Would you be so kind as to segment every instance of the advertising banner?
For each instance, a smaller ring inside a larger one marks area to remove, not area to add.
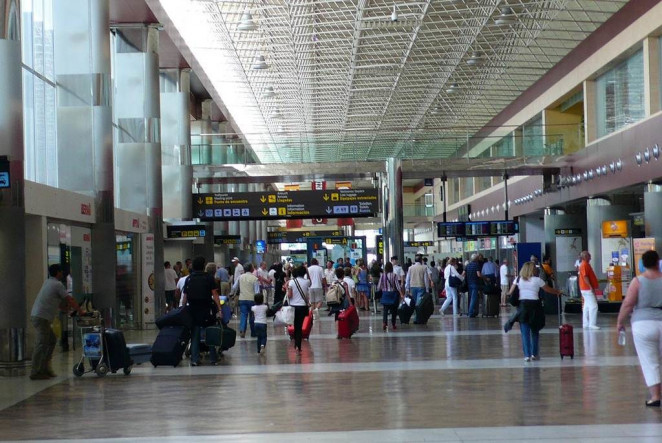
[[[141,287],[142,291],[142,305],[143,309],[142,314],[143,323],[142,325],[144,329],[149,329],[153,328],[155,319],[155,312],[154,289],[155,282],[154,271],[154,238],[153,234],[141,234],[142,246],[142,271],[141,275],[142,279]]]

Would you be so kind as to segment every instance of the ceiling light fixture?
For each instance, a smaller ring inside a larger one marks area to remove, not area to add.
[[[398,20],[398,14],[397,9],[395,3],[393,6],[393,11],[391,15],[391,21],[393,22],[397,22]]]
[[[267,88],[266,86],[264,93],[263,91],[262,97],[266,98],[270,98],[275,96],[275,92],[272,86],[268,86]]]
[[[495,24],[500,25],[508,25],[516,23],[517,19],[511,7],[505,6],[501,8],[501,12],[499,16],[495,20]]]
[[[446,90],[447,93],[450,94],[451,94],[457,91],[459,87],[457,83],[452,83]]]
[[[480,64],[482,61],[482,57],[480,53],[478,52],[473,52],[470,57],[466,62],[468,65],[473,66]]]
[[[278,111],[280,110],[275,110],[270,113],[270,118],[273,119],[280,119],[282,118],[282,114]]]
[[[257,26],[253,20],[252,14],[247,11],[242,14],[240,21],[240,23],[237,28],[240,31],[252,31],[257,29]]]
[[[269,68],[269,66],[266,62],[265,57],[262,55],[258,55],[256,58],[255,62],[253,63],[252,68],[254,70],[264,70]]]
[[[431,114],[435,115],[440,114],[441,111],[439,107],[437,106],[436,106],[432,109]]]

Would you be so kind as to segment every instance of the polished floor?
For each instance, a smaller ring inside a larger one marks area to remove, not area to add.
[[[360,332],[350,340],[337,340],[333,319],[325,318],[315,323],[310,341],[304,344],[302,356],[297,356],[284,331],[269,326],[269,340],[265,356],[256,354],[254,339],[238,339],[236,347],[225,353],[219,366],[189,367],[186,359],[178,368],[143,365],[134,367],[130,376],[119,373],[100,378],[90,373],[78,379],[70,372],[79,352],[57,353],[55,361],[60,377],[47,381],[31,381],[27,378],[0,378],[0,440],[168,441],[281,442],[314,441],[447,441],[662,441],[662,410],[644,407],[646,392],[631,338],[625,347],[618,346],[614,314],[599,315],[600,330],[582,330],[580,315],[566,315],[565,321],[575,325],[575,359],[559,359],[556,317],[550,316],[541,337],[541,361],[526,363],[523,359],[518,330],[505,334],[501,328],[507,314],[504,310],[500,319],[433,317],[427,326],[405,325],[394,331],[382,332],[381,317],[362,312]],[[155,331],[127,332],[128,342],[152,342]]]

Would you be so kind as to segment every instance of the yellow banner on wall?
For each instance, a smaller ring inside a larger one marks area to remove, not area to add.
[[[633,240],[634,262],[635,271],[636,275],[640,275],[640,264],[642,256],[644,253],[650,250],[655,250],[655,238],[637,238]]]

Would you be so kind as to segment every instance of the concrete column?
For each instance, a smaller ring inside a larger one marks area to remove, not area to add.
[[[25,350],[26,312],[29,308],[26,303],[26,269],[32,269],[32,263],[26,263],[26,240],[24,196],[24,163],[22,83],[20,30],[20,2],[16,0],[5,0],[0,2],[0,162],[8,162],[10,171],[10,188],[0,190],[0,266],[4,269],[11,269],[11,276],[4,281],[0,301],[0,375],[24,375],[28,356]],[[43,281],[45,274],[31,274],[31,278],[37,278]]]
[[[386,161],[386,169],[387,179],[386,194],[387,200],[383,203],[386,214],[385,232],[384,234],[386,257],[397,256],[402,264],[404,258],[403,229],[404,224],[403,211],[402,167],[402,163],[401,159],[391,158]]]
[[[645,236],[655,238],[656,242],[656,251],[662,251],[662,220],[660,216],[662,213],[662,185],[646,185],[644,196],[644,209],[645,231]]]
[[[644,96],[645,116],[651,116],[662,109],[660,101],[660,76],[661,72],[660,61],[660,51],[659,36],[644,38],[643,45],[644,71]]]
[[[242,238],[242,245],[241,250],[242,256],[238,257],[242,260],[242,263],[247,259],[250,253],[250,244],[249,221],[239,221],[239,233]],[[248,192],[248,184],[238,184],[238,192]]]
[[[108,310],[116,306],[115,275],[104,270],[116,268],[114,212],[114,191],[111,90],[111,67],[108,1],[73,0],[58,3],[53,11],[54,31],[54,51],[58,100],[57,117],[58,187],[86,194],[91,194],[95,197],[96,222],[92,227],[92,288],[95,306],[102,310]]]
[[[163,212],[164,219],[190,219],[192,207],[191,125],[190,120],[190,69],[175,69],[161,69],[160,77],[161,150],[162,166]]]
[[[162,185],[162,160],[160,130],[160,93],[159,89],[158,30],[152,26],[136,25],[138,26],[116,28],[114,38],[115,86],[114,117],[116,126],[115,173],[116,181],[116,203],[119,208],[135,212],[146,213],[150,218],[150,231],[154,236],[154,270],[155,284],[154,293],[156,310],[154,316],[159,317],[164,306],[163,230]]]

